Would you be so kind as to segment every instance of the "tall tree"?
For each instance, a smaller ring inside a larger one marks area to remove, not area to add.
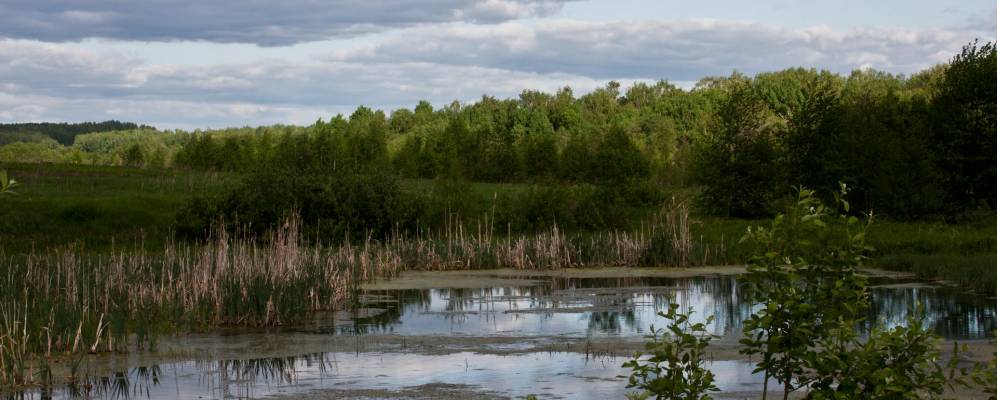
[[[698,148],[693,167],[693,179],[703,188],[700,197],[701,204],[707,211],[715,214],[738,217],[753,217],[771,214],[773,201],[779,192],[779,182],[775,150],[770,129],[766,124],[766,107],[748,80],[739,80],[730,83],[728,96],[719,109],[716,124]]]
[[[990,206],[997,206],[997,78],[997,41],[981,44],[977,41],[963,47],[962,52],[954,57],[945,73],[944,81],[935,99],[935,143],[941,152],[941,169],[945,174],[945,185],[949,203],[961,208],[986,201]]]

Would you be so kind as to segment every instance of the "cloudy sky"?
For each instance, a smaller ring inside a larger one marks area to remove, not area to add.
[[[997,36],[997,5],[991,0],[828,0],[819,3],[799,0],[393,0],[1,0],[0,5],[0,122],[122,120],[152,124],[164,128],[200,128],[286,123],[305,124],[365,105],[388,110],[412,106],[422,98],[435,104],[474,100],[485,94],[511,98],[525,88],[552,91],[567,84],[581,94],[614,79],[623,83],[664,79],[687,87],[703,76],[728,74],[735,69],[751,74],[794,66],[810,66],[844,73],[857,68],[874,68],[896,73],[910,73],[947,60],[974,37],[989,41]]]

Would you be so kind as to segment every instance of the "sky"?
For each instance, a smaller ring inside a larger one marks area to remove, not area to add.
[[[739,71],[750,74],[800,66],[845,73],[865,67],[906,75],[949,60],[965,44],[979,37],[982,41],[997,39],[997,5],[991,0],[841,0],[837,1],[745,0],[280,0],[0,0],[0,122],[123,120],[149,124],[170,130],[277,124],[308,124],[364,105],[389,111],[425,100],[437,105],[474,101],[485,94],[502,98],[515,97],[524,89],[550,91],[569,85],[579,95],[614,80],[624,84],[665,80],[687,88],[701,78]]]

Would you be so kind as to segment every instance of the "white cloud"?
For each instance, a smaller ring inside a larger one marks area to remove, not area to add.
[[[196,63],[170,63],[169,57],[155,58],[92,43],[53,43],[45,41],[89,36],[98,29],[110,30],[108,37],[133,35],[128,26],[97,21],[114,21],[128,14],[93,6],[102,3],[86,0],[60,10],[67,31],[44,38],[47,25],[58,24],[41,12],[13,27],[3,25],[7,10],[46,7],[24,0],[0,3],[0,35],[30,25],[39,27],[39,40],[0,40],[0,121],[125,119],[167,127],[210,127],[284,123],[306,123],[338,113],[349,113],[360,104],[388,110],[426,100],[436,104],[475,100],[484,94],[510,98],[525,89],[552,91],[567,85],[582,94],[612,79],[626,84],[638,80],[667,79],[688,88],[701,77],[740,71],[752,73],[806,65],[844,73],[856,68],[874,68],[905,74],[945,61],[976,36],[976,30],[884,28],[838,29],[826,26],[792,29],[754,23],[699,19],[695,20],[625,22],[589,22],[547,19],[501,22],[526,15],[546,15],[559,7],[559,1],[529,0],[448,1],[432,9],[453,11],[429,18],[424,10],[402,10],[382,19],[372,16],[385,5],[363,5],[323,24],[297,24],[299,16],[278,7],[266,25],[248,16],[249,11],[236,9],[230,21],[213,25],[197,21],[179,21],[166,36],[146,35],[140,40],[181,39],[277,43],[284,38],[292,41],[357,32],[408,26],[355,40],[333,39],[300,46],[309,50],[286,57],[295,47],[256,50],[245,56],[245,45],[179,42],[164,46],[180,52],[186,44],[205,54],[227,46],[240,47],[238,61],[224,55]],[[186,12],[215,12],[214,5],[190,6]],[[435,20],[496,22],[486,25],[464,22],[431,23]],[[245,7],[263,7],[255,0],[250,0]],[[75,36],[65,32],[79,28],[83,30]],[[176,33],[188,27],[191,33]]]
[[[347,62],[334,60],[303,62],[269,59],[249,63],[202,65],[151,65],[113,53],[93,53],[70,48],[65,45],[9,40],[0,42],[0,82],[17,82],[0,86],[0,107],[12,108],[16,105],[34,105],[32,109],[4,112],[0,121],[125,119],[167,127],[210,127],[270,123],[309,123],[320,117],[328,117],[337,113],[349,113],[360,104],[381,108],[413,107],[420,99],[440,105],[454,100],[473,101],[485,93],[502,97],[514,96],[524,89],[553,91],[568,84],[582,93],[603,84],[598,80],[573,74],[524,72],[470,65],[450,65],[421,62]]]
[[[227,43],[252,43],[264,46],[278,46],[367,33],[420,24],[456,21],[479,23],[492,23],[530,17],[545,16],[558,10],[566,0],[377,0],[216,0],[202,1],[152,0],[130,1],[100,0],[8,0],[0,4],[0,37],[59,42],[95,38],[143,41],[205,41]]]
[[[416,61],[457,65],[476,65],[538,73],[565,73],[601,78],[629,76],[653,79],[694,80],[706,75],[725,74],[735,69],[751,73],[797,66],[810,66],[844,72],[866,65],[895,72],[910,73],[946,60],[974,36],[969,32],[942,29],[859,29],[837,30],[824,26],[801,29],[787,29],[751,23],[709,20],[622,22],[585,22],[560,20],[541,22],[533,26],[518,22],[489,26],[460,24],[410,28],[388,36],[385,40],[357,48],[331,53],[330,59],[355,62],[377,62]]]

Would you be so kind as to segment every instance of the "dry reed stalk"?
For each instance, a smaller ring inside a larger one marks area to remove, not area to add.
[[[20,336],[12,334],[10,323],[0,324],[0,367],[8,368],[15,343],[26,353],[45,352],[113,351],[127,347],[128,337],[115,336],[111,321],[124,321],[132,326],[160,322],[141,318],[166,319],[167,325],[180,329],[191,325],[236,324],[274,325],[286,323],[308,312],[346,307],[358,283],[393,276],[406,269],[440,270],[503,267],[519,269],[549,269],[614,265],[627,266],[641,265],[656,236],[667,235],[675,264],[683,267],[708,260],[710,252],[695,261],[688,206],[675,202],[637,232],[612,231],[593,235],[568,236],[558,226],[530,235],[494,237],[494,227],[487,219],[471,232],[456,218],[448,219],[447,226],[441,232],[421,231],[409,238],[400,234],[382,241],[369,237],[358,245],[348,242],[329,247],[305,244],[301,234],[302,220],[292,216],[268,236],[258,240],[218,228],[206,242],[186,245],[167,240],[163,253],[151,254],[139,250],[114,252],[109,257],[85,256],[76,248],[31,255],[21,261],[7,260],[7,274],[0,279],[0,310],[4,310],[4,321],[13,321],[6,315],[14,312],[23,323]],[[33,321],[29,331],[28,315],[45,315]],[[259,311],[251,304],[261,304]]]

